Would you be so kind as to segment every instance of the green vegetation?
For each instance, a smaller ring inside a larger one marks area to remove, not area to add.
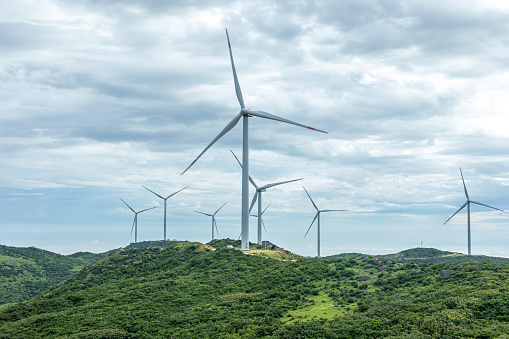
[[[509,331],[509,266],[489,262],[455,264],[406,262],[400,259],[362,256],[336,259],[301,258],[295,261],[270,259],[228,248],[227,240],[205,245],[198,243],[176,243],[164,249],[154,246],[146,248],[115,251],[61,283],[25,302],[8,305],[0,309],[0,338],[7,338],[241,338],[507,338]]]
[[[412,249],[406,250],[394,254],[378,255],[377,257],[381,259],[396,259],[408,262],[433,263],[456,264],[475,261],[476,262],[489,262],[494,263],[509,264],[509,258],[505,258],[485,256],[473,255],[469,256],[462,254],[430,248],[416,248]],[[369,255],[357,253],[346,253],[326,257],[326,259],[356,258],[363,259],[373,257]]]
[[[61,255],[33,247],[23,248],[11,247],[0,245],[0,306],[5,304],[23,301],[31,298],[41,292],[64,280],[73,274],[79,272],[82,268],[95,262],[99,259],[106,256],[106,254],[94,254],[86,252],[81,252],[68,256]]]

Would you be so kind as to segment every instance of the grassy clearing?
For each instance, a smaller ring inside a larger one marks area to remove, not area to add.
[[[266,250],[260,249],[251,249],[253,250],[245,251],[246,254],[249,254],[259,256],[276,259],[281,260],[296,260],[300,258],[301,257],[292,253],[287,253],[283,251]]]
[[[286,323],[291,323],[297,321],[297,320],[304,321],[310,320],[314,318],[319,318],[332,319],[337,316],[343,316],[351,312],[350,309],[355,305],[349,305],[348,309],[345,307],[335,306],[332,300],[328,296],[323,294],[320,294],[316,296],[309,297],[309,303],[305,306],[296,310],[289,311],[281,320]]]

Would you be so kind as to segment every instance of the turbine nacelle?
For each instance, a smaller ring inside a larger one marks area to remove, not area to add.
[[[253,116],[249,113],[251,109],[249,108],[242,108],[240,112],[241,114],[242,112],[242,115],[250,117],[251,117]]]

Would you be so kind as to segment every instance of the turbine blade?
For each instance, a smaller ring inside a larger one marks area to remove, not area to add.
[[[318,215],[319,212],[318,211],[314,218],[304,237],[306,237],[308,233],[316,219],[317,219]]]
[[[230,149],[231,152],[237,161],[241,168],[242,168],[242,164],[241,163],[233,151]],[[249,180],[253,186],[257,189],[258,187],[254,181],[251,177],[252,176],[249,176]]]
[[[262,217],[261,222],[263,227],[266,233],[267,233],[267,231]]]
[[[328,132],[321,130],[308,126],[298,123],[292,121],[287,119],[282,118],[266,112],[260,111],[250,111],[246,112],[250,115],[268,119],[282,122],[294,125],[312,130],[328,134]]]
[[[156,208],[158,208],[158,206],[156,206],[154,207],[148,208],[140,211],[137,213],[142,213],[142,212]]]
[[[265,189],[269,188],[283,184],[302,180],[304,179],[303,178],[297,179],[281,182],[276,183],[268,184],[260,188],[261,189]]]
[[[242,108],[246,108],[245,107],[243,99],[242,94],[237,76],[237,75],[233,59],[229,37],[227,29],[226,30],[225,28],[228,42],[229,51],[231,62],[232,69],[234,81],[237,98],[241,107]]]
[[[226,202],[212,215],[216,215],[219,211],[220,210],[225,206],[227,202]]]
[[[257,190],[254,195],[249,209],[249,213],[250,213],[255,204],[258,197],[258,193],[259,194],[261,193]]]
[[[214,217],[213,216],[213,221],[215,226],[217,235],[219,235],[218,228],[217,227],[217,223]]]
[[[460,171],[461,175],[464,188],[465,194],[468,201],[469,199],[469,198],[468,194],[464,180],[461,169],[460,167]]]
[[[181,174],[182,175],[204,154],[209,148],[223,136],[231,130],[239,121],[242,116],[242,113],[239,113],[214,139],[213,140],[199,155]]]
[[[129,206],[129,209],[135,213],[136,213],[133,208],[131,208],[122,198],[118,198],[123,202],[124,202],[124,203],[128,208]]]
[[[465,207],[468,203],[468,201],[458,209],[450,218],[445,221],[443,225],[444,225],[453,217]]]
[[[305,191],[312,203],[316,210],[319,211],[319,210],[314,202],[307,191],[304,186],[303,187]]]
[[[166,199],[168,199],[173,196],[185,189],[189,187],[190,186],[187,186],[175,192],[167,197]]]
[[[142,187],[151,192],[160,198],[164,200],[165,200],[165,198],[153,191],[144,186],[142,186]]]
[[[242,235],[242,232],[241,232],[238,238],[239,241]]]
[[[133,232],[137,217],[137,214],[135,214],[135,216],[133,220],[133,223],[130,235],[132,235],[132,231]]]
[[[490,208],[500,211],[504,212],[503,210],[487,205],[479,202],[473,201],[471,201],[469,202],[473,203],[484,206]]]
[[[349,211],[347,210],[322,210],[319,212],[327,212],[342,211]]]
[[[262,212],[261,215],[265,214],[264,213],[268,208],[271,204],[270,202]]]
[[[194,212],[199,213],[204,215],[213,217],[213,215],[198,211],[194,211]]]

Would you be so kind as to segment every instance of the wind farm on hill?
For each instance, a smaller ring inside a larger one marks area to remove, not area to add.
[[[245,251],[249,250],[250,239],[249,234],[249,216],[256,202],[258,201],[258,210],[256,215],[257,219],[257,244],[262,244],[262,226],[265,227],[262,216],[268,206],[264,210],[262,206],[262,194],[269,188],[297,181],[304,180],[302,178],[268,184],[262,186],[258,186],[249,173],[249,140],[248,119],[251,117],[257,117],[281,122],[297,126],[324,133],[329,133],[327,132],[261,111],[256,111],[246,108],[243,97],[234,62],[230,40],[227,29],[226,34],[233,77],[236,96],[240,106],[240,111],[191,163],[182,173],[183,176],[206,152],[211,147],[220,139],[236,126],[242,118],[243,124],[242,163],[237,157],[234,152],[230,149],[231,152],[240,166],[242,173],[241,218],[241,227],[240,238],[242,239],[241,248]],[[468,219],[467,226],[467,231],[468,255],[471,255],[470,205],[471,203],[483,206],[499,211],[504,212],[503,210],[475,201],[471,201],[468,195],[462,172],[460,167],[460,172],[467,201],[450,218],[445,221],[444,225],[466,206]],[[320,240],[321,236],[320,213],[325,212],[347,211],[348,210],[326,209],[320,210],[315,203],[306,189],[304,188],[305,193],[309,198],[314,208],[316,209],[316,213],[309,227],[304,235],[305,238],[316,220],[317,222],[317,258],[321,255],[320,249],[321,245]],[[165,198],[144,186],[143,187],[164,201],[164,225],[163,240],[166,240],[167,225],[166,224],[166,216],[167,200],[171,197],[188,187],[187,186],[170,195]],[[135,214],[131,234],[134,228],[135,236],[135,244],[137,241],[137,236],[138,214],[155,207],[145,209],[137,212],[128,205],[122,200]],[[212,240],[214,240],[214,229],[218,232],[215,216],[224,206],[225,202],[213,215],[198,211],[194,212],[212,217]],[[249,205],[249,182],[254,186],[255,192]]]

